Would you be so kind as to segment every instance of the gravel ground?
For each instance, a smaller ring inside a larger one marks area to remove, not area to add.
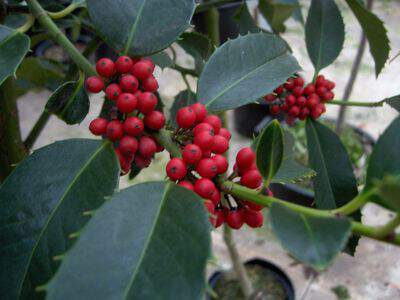
[[[351,295],[351,299],[400,299],[400,248],[362,238],[354,258],[342,253],[327,271],[321,274],[312,283],[303,299],[336,299],[330,289],[338,285],[346,285]],[[265,230],[251,230],[243,229],[234,234],[243,259],[261,257],[271,260],[286,271],[295,285],[298,300],[306,289],[310,280],[305,277],[303,266],[293,264],[293,260],[283,250],[270,232],[268,221]],[[351,99],[355,101],[376,101],[399,93],[398,76],[400,69],[400,58],[386,66],[379,78],[375,78],[372,59],[369,53],[365,54],[357,82]],[[356,52],[360,31],[359,27],[350,11],[344,9],[344,17],[346,25],[346,40],[344,48],[337,62],[323,71],[326,76],[336,82],[337,99],[341,95],[349,75],[349,70]],[[90,113],[80,125],[68,126],[53,116],[35,145],[38,148],[58,140],[69,138],[91,138],[87,128],[91,119],[96,118],[100,109],[101,97],[92,97]],[[376,138],[380,134],[397,114],[394,110],[387,106],[379,109],[350,108],[347,117],[349,123],[360,126]],[[44,92],[30,93],[19,100],[22,133],[25,137],[42,111],[50,93]],[[399,2],[377,1],[375,11],[385,22],[389,31],[392,50],[391,57],[400,50],[400,37],[395,30],[398,26],[400,7]],[[295,55],[304,69],[303,75],[309,80],[312,75],[312,66],[308,59],[304,42],[304,33],[297,23],[289,21],[288,29],[284,36],[292,47]],[[172,70],[157,70],[156,75],[160,83],[160,90],[167,106],[171,104],[174,95],[186,88],[178,73]],[[125,179],[121,180],[121,188],[131,184],[148,180],[162,180],[165,175],[162,167],[168,158],[168,154],[160,154],[150,168],[141,173],[132,183]],[[226,268],[230,266],[220,229],[212,233],[214,255],[217,259],[218,267]],[[363,211],[363,221],[369,224],[381,224],[389,217],[387,212],[375,206],[369,205]],[[241,146],[249,141],[234,134],[232,145],[232,157]],[[337,107],[329,107],[327,116],[336,117]],[[183,55],[179,55],[182,64],[189,65],[193,62]],[[215,265],[210,265],[209,273],[216,269]],[[192,79],[191,85],[195,90],[195,83]]]

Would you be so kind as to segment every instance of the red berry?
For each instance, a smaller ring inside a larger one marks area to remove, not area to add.
[[[133,62],[131,58],[127,56],[121,56],[116,60],[115,65],[116,69],[119,74],[124,74],[128,73],[131,69],[133,65]]]
[[[211,197],[216,189],[216,187],[214,183],[209,179],[205,178],[201,178],[196,181],[194,185],[194,189],[195,191],[200,197],[208,199],[210,197]]]
[[[131,74],[132,74],[139,79],[143,80],[152,75],[152,69],[149,65],[149,64],[144,61],[140,61],[133,65],[133,66],[131,70]]]
[[[285,98],[285,103],[290,107],[296,104],[296,97],[294,95],[290,94],[288,94]]]
[[[136,155],[134,160],[136,165],[141,169],[149,167],[149,166],[151,163],[151,158],[147,158],[140,155]]]
[[[203,121],[204,123],[208,123],[209,124],[213,127],[215,135],[216,134],[218,134],[221,127],[222,127],[222,123],[220,118],[218,116],[214,115],[208,115]]]
[[[310,114],[313,119],[318,119],[321,115],[323,112],[322,108],[318,105],[312,109]]]
[[[192,105],[191,106],[196,115],[196,124],[197,124],[203,121],[206,116],[207,116],[207,112],[206,107],[202,104],[198,102]]]
[[[325,86],[326,82],[325,77],[322,75],[318,75],[316,79],[315,84],[318,87]]]
[[[113,101],[117,100],[121,93],[122,93],[121,89],[119,85],[115,83],[111,83],[113,84],[108,85],[105,91],[106,95],[107,98]]]
[[[92,77],[87,78],[86,82],[86,86],[87,90],[91,93],[100,93],[104,88],[104,82],[100,77],[94,76],[90,76]]]
[[[211,150],[207,150],[209,151],[203,151],[202,159],[203,158],[211,158],[212,153]]]
[[[117,120],[113,120],[108,123],[106,130],[106,134],[109,140],[113,141],[118,140],[122,138],[124,133],[123,130],[123,125]]]
[[[275,93],[279,95],[283,93],[284,92],[284,88],[282,84],[281,86],[280,86],[274,90]]]
[[[296,104],[301,107],[305,105],[306,105],[307,101],[307,99],[303,96],[301,96],[296,99]]]
[[[229,164],[227,160],[224,156],[218,154],[216,155],[215,155],[211,158],[215,163],[217,167],[217,172],[218,174],[222,174],[226,172],[228,170]]]
[[[288,112],[289,108],[288,104],[285,103],[281,105],[280,108],[283,112]]]
[[[207,201],[204,201],[204,205],[210,214],[215,214],[215,206],[213,202],[209,200],[205,200]]]
[[[192,191],[194,191],[194,187],[193,184],[188,181],[180,181],[178,184],[178,185],[186,188]]]
[[[304,83],[304,81],[302,77],[296,77],[294,80],[295,87],[296,86],[298,86],[303,87]]]
[[[245,210],[243,213],[244,220],[247,225],[252,228],[257,228],[262,226],[263,224],[263,216],[261,212],[252,210]]]
[[[213,146],[214,136],[211,132],[207,131],[203,131],[194,136],[194,144],[198,145],[203,151],[206,151],[211,150],[212,146]]]
[[[222,136],[229,141],[231,138],[231,134],[229,130],[225,128],[221,128],[219,132],[219,135]]]
[[[320,97],[322,98],[325,94],[327,92],[328,92],[327,88],[323,86],[321,86],[317,88],[316,92],[319,96]]]
[[[309,108],[305,107],[303,107],[300,112],[298,117],[299,117],[300,120],[305,120],[309,114]]]
[[[213,134],[214,134],[214,130],[212,126],[210,124],[206,123],[200,123],[194,127],[193,132],[194,136],[198,135],[199,133],[203,131],[207,131]]]
[[[214,153],[218,154],[222,154],[226,152],[229,148],[229,141],[222,136],[220,135],[215,135],[214,137],[213,144],[211,150]]]
[[[119,148],[114,148],[115,152],[119,160],[120,165],[122,173],[124,174],[128,173],[131,167],[131,164],[133,160],[133,157],[127,157],[122,154]]]
[[[296,119],[295,118],[290,116],[286,116],[285,121],[287,124],[287,125],[292,126],[294,125]]]
[[[139,143],[139,151],[142,156],[147,158],[151,158],[156,152],[157,148],[157,146],[155,142],[152,138],[145,136],[144,136],[140,138]]]
[[[289,78],[284,85],[284,88],[289,91],[293,89],[295,87],[294,80],[293,78]]]
[[[146,114],[152,111],[156,108],[158,101],[156,95],[150,92],[143,92],[145,93],[141,93],[138,98],[138,108],[141,113]]]
[[[251,210],[257,211],[261,211],[264,207],[263,206],[250,201],[245,201],[246,206]]]
[[[194,110],[190,107],[182,107],[184,108],[180,108],[177,113],[176,118],[177,123],[180,128],[190,128],[195,124],[196,118],[196,114]]]
[[[137,78],[131,75],[126,75],[122,76],[119,83],[121,88],[123,92],[127,92],[132,93],[136,92],[138,90],[139,84]]]
[[[137,99],[133,94],[127,93],[122,93],[118,98],[116,104],[117,107],[120,112],[125,113],[130,113],[136,108],[137,104]]]
[[[164,127],[165,123],[165,118],[164,114],[158,111],[152,111],[145,116],[144,121],[145,125],[150,129],[155,130],[159,130]]]
[[[322,98],[324,99],[322,100],[328,101],[333,100],[334,96],[334,93],[330,91],[329,91],[325,93]]]
[[[221,192],[217,189],[216,188],[213,192],[213,194],[207,199],[211,200],[214,205],[216,205],[220,203],[221,197]]]
[[[149,67],[150,68],[152,73],[154,72],[155,66],[151,59],[149,58],[144,58],[139,61],[146,63]]]
[[[229,212],[226,217],[226,222],[231,228],[236,229],[240,229],[242,226],[244,222],[243,217],[241,211],[240,211],[236,209],[229,211]]]
[[[236,160],[237,165],[240,170],[243,171],[250,168],[253,164],[255,161],[256,156],[253,150],[249,147],[244,147],[246,148],[243,148],[237,153]]]
[[[264,99],[268,102],[273,102],[276,98],[277,97],[273,94],[269,94],[265,96],[264,95]]]
[[[142,85],[145,91],[152,92],[156,92],[158,89],[159,88],[158,83],[156,79],[153,75],[150,76],[146,78],[146,79],[142,81]]]
[[[101,58],[96,64],[96,70],[99,75],[107,78],[112,77],[115,73],[115,65],[113,61],[111,59],[107,58]]]
[[[335,87],[335,83],[329,80],[327,80],[325,86],[326,84],[327,89],[330,90],[334,89]]]
[[[309,109],[312,109],[317,106],[319,102],[319,98],[313,97],[311,98],[309,98],[307,102],[307,105]]]
[[[298,106],[294,106],[290,108],[288,113],[290,116],[295,118],[296,117],[297,117],[300,112],[300,108]]]
[[[187,170],[185,162],[181,159],[179,158],[172,158],[168,163],[166,167],[166,172],[168,177],[173,181],[181,180],[182,179],[186,176]]]
[[[304,89],[304,93],[308,95],[310,95],[315,92],[316,89],[314,84],[311,83],[307,85]]]
[[[217,165],[214,160],[213,160],[210,158],[204,158],[200,160],[196,168],[196,172],[199,173],[200,176],[204,178],[211,178],[215,177],[218,173],[218,169]]]
[[[106,119],[102,118],[97,118],[93,120],[92,120],[89,126],[89,131],[90,129],[91,133],[97,136],[99,136],[105,134],[107,128],[108,122]]]
[[[140,118],[134,117],[129,117],[125,120],[124,125],[124,131],[129,135],[133,136],[137,136],[141,135],[144,130],[144,126],[143,122]]]
[[[269,107],[270,113],[270,114],[275,116],[276,115],[279,113],[280,109],[279,105],[272,105]]]
[[[126,155],[127,156],[132,156],[137,152],[138,148],[138,141],[134,138],[130,136],[124,136],[119,142],[119,148],[122,154]]]
[[[292,92],[294,96],[298,97],[303,95],[303,91],[304,91],[302,87],[298,86],[296,86],[294,87]]]
[[[247,170],[242,176],[240,182],[242,185],[252,189],[255,189],[262,185],[262,177],[258,170]]]
[[[216,228],[220,227],[225,221],[225,214],[224,210],[220,209],[216,209],[214,215],[210,217],[210,221],[212,225]]]
[[[198,146],[194,144],[187,144],[182,151],[182,157],[185,162],[189,164],[197,164],[200,160],[202,157],[202,152],[199,146]]]

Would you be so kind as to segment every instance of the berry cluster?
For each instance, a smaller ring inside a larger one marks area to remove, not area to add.
[[[270,105],[270,112],[272,115],[276,115],[280,112],[284,113],[286,117],[286,122],[290,125],[292,125],[296,119],[305,120],[308,116],[314,119],[318,119],[326,111],[325,102],[332,100],[335,94],[331,91],[335,88],[335,83],[327,79],[322,75],[318,75],[314,83],[310,83],[306,85],[303,78],[299,76],[287,79],[286,83],[274,90],[274,93],[266,95],[264,98]]]
[[[171,158],[166,167],[166,172],[171,181],[178,182],[178,184],[195,192],[201,197],[206,199],[205,206],[212,215],[211,222],[217,228],[225,222],[234,229],[238,229],[245,223],[252,227],[260,227],[264,221],[262,215],[259,211],[262,207],[248,202],[230,198],[226,195],[222,200],[222,194],[217,184],[217,177],[227,172],[229,165],[228,161],[223,154],[229,149],[230,133],[226,128],[222,128],[221,119],[215,115],[207,115],[206,107],[198,102],[190,106],[179,109],[176,116],[176,120],[179,128],[176,132],[175,139],[181,146],[181,158]],[[262,178],[255,165],[255,153],[249,148],[244,148],[238,154],[237,163],[242,185],[252,188],[258,188],[262,183]]]
[[[119,159],[122,171],[125,174],[129,172],[133,161],[140,168],[148,167],[154,154],[163,150],[151,135],[152,132],[157,131],[164,127],[165,123],[165,117],[163,113],[155,110],[158,102],[158,97],[154,94],[158,89],[158,83],[153,74],[155,66],[151,60],[147,59],[133,59],[127,56],[120,56],[115,62],[107,58],[101,58],[96,64],[96,69],[99,76],[94,76],[87,78],[86,83],[87,90],[92,93],[99,93],[104,90],[107,98],[112,101],[112,107],[107,118],[96,118],[90,124],[89,128],[92,133],[97,136],[104,136],[114,143],[115,147],[115,151]]]

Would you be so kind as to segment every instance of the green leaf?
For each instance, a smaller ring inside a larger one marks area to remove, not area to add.
[[[349,158],[344,146],[337,135],[327,127],[318,122],[311,120],[307,120],[306,125],[306,130],[309,162],[311,167],[317,172],[314,182],[315,198],[316,206],[321,209],[333,209],[342,206],[358,195],[357,184]]]
[[[65,83],[56,90],[50,97],[47,103],[45,108],[47,111],[56,115],[65,122],[70,125],[75,124],[81,123],[88,113],[90,104],[89,99],[84,87],[83,88],[84,78],[82,74],[79,81],[73,81]]]
[[[164,51],[151,55],[149,58],[153,61],[153,63],[157,65],[162,69],[167,68],[173,66],[174,63],[173,62],[169,55]]]
[[[205,266],[210,253],[210,244],[209,223],[201,199],[192,192],[172,183],[154,182],[136,185],[124,190],[117,194],[99,210],[84,230],[74,248],[67,253],[59,270],[48,286],[48,299],[198,299],[202,299],[205,286]]]
[[[344,248],[351,233],[351,225],[349,220],[345,218],[333,218],[309,216],[302,213],[295,212],[281,204],[273,203],[270,210],[271,224],[274,232],[284,248],[292,254],[298,260],[314,268],[318,271],[321,271],[330,265],[337,254]]]
[[[262,31],[262,29],[257,26],[252,17],[249,11],[246,3],[244,1],[240,7],[233,17],[233,18],[237,23],[239,28],[239,32],[241,35],[245,35],[248,33],[257,33]]]
[[[298,6],[294,3],[290,3],[290,1],[279,1],[259,0],[258,4],[260,11],[264,17],[267,21],[271,28],[274,33],[279,33],[284,32],[286,28],[284,22],[291,17],[294,11]]]
[[[0,84],[2,84],[6,78],[7,78],[11,75],[15,75],[17,69],[20,64],[27,53],[29,49],[30,44],[30,40],[28,36],[6,26],[0,25]]]
[[[180,108],[194,104],[196,101],[196,96],[193,92],[188,90],[184,90],[179,93],[175,98],[174,102],[170,110],[170,117],[171,125],[177,130],[178,126],[176,122],[176,115],[178,111]]]
[[[257,100],[261,97],[272,92],[276,87],[282,84],[294,73],[300,69],[296,59],[290,54],[284,41],[278,37],[270,34],[260,33],[241,36],[234,40],[231,40],[225,43],[215,51],[206,65],[201,75],[198,85],[198,97],[199,101],[207,106],[208,110],[215,112],[222,111],[235,108]]]
[[[44,284],[51,278],[60,264],[53,258],[64,254],[72,245],[75,241],[69,235],[80,230],[89,219],[85,212],[94,210],[103,204],[105,196],[111,195],[117,186],[119,178],[119,165],[113,149],[110,143],[93,140],[77,139],[72,139],[52,144],[36,151],[21,163],[17,167],[11,175],[5,180],[0,188],[0,295],[0,299],[36,299],[39,295],[35,292],[35,288]]]
[[[283,132],[278,121],[274,120],[261,132],[259,140],[257,144],[256,152],[257,158],[256,160],[258,169],[266,181],[270,182],[271,180],[278,171],[282,163],[283,157],[284,148],[283,139]]]
[[[206,62],[209,58],[213,52],[215,47],[212,42],[208,37],[197,32],[184,32],[181,36],[177,43],[189,54],[194,58],[195,64],[195,70],[199,75],[202,71]]]
[[[345,33],[343,19],[338,8],[333,0],[312,0],[305,27],[306,45],[309,56],[314,66],[316,75],[322,69],[331,64],[339,55],[343,47]]]
[[[375,184],[377,187],[378,194],[381,198],[387,205],[389,207],[393,209],[398,212],[400,212],[400,179],[398,175],[397,177],[391,176],[387,176],[380,181],[376,181]]]
[[[399,112],[400,112],[400,95],[395,95],[397,96],[390,97],[383,100],[382,101],[386,103]]]
[[[383,22],[374,14],[365,7],[360,1],[354,0],[345,0],[351,9],[358,20],[366,36],[369,43],[371,55],[372,55],[375,62],[375,73],[377,77],[379,75],[389,57],[390,44],[386,29]]]
[[[146,56],[158,52],[167,47],[172,43],[189,27],[192,16],[194,12],[195,4],[193,0],[118,0],[113,1],[105,0],[87,0],[89,14],[94,25],[107,43],[115,50],[133,56]]]

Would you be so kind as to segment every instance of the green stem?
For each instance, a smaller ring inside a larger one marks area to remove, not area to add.
[[[154,134],[156,138],[158,143],[162,146],[174,157],[181,157],[181,152],[178,146],[172,139],[172,132],[165,129],[161,129],[159,132]]]
[[[172,66],[171,67],[171,68],[185,75],[190,75],[194,77],[196,77],[198,76],[195,70],[186,68],[178,65],[176,64]]]
[[[330,104],[344,106],[350,106],[367,107],[382,107],[384,103],[383,101],[373,102],[360,102],[348,101],[336,100],[333,100],[326,102],[326,104]]]
[[[375,228],[375,233],[377,237],[386,237],[390,234],[394,232],[394,231],[400,224],[400,214],[397,214],[393,219],[386,224],[380,227]]]
[[[55,42],[56,42],[65,49],[65,50],[70,56],[73,61],[77,64],[80,69],[84,71],[87,75],[92,76],[97,74],[95,69],[91,63],[84,57],[68,39],[64,34],[57,26],[38,2],[37,0],[26,0],[27,3],[32,13],[37,19],[44,28],[46,28],[49,33]]]
[[[233,2],[233,0],[212,0],[199,4],[196,8],[195,13],[198,13],[206,11],[215,7],[221,6],[221,5]]]
[[[349,202],[341,207],[332,211],[332,213],[337,214],[345,215],[349,215],[356,211],[366,204],[367,203],[370,196],[375,193],[375,192],[374,188],[368,191],[369,192],[359,194],[359,195]]]
[[[181,74],[182,76],[182,78],[186,85],[189,92],[192,92],[192,90],[188,81],[185,74]]]
[[[31,149],[39,136],[43,129],[46,125],[51,116],[51,114],[46,111],[43,111],[38,120],[33,127],[24,142],[26,149]]]
[[[51,17],[49,18],[56,19],[60,19],[68,15],[74,11],[75,9],[79,8],[79,6],[78,4],[73,2],[74,3],[72,3],[64,9],[60,11],[56,12],[51,12],[47,11],[47,14]]]
[[[18,31],[22,33],[24,33],[28,31],[33,25],[35,20],[34,16],[32,14],[28,14],[27,17],[27,21],[23,25],[16,29]]]

